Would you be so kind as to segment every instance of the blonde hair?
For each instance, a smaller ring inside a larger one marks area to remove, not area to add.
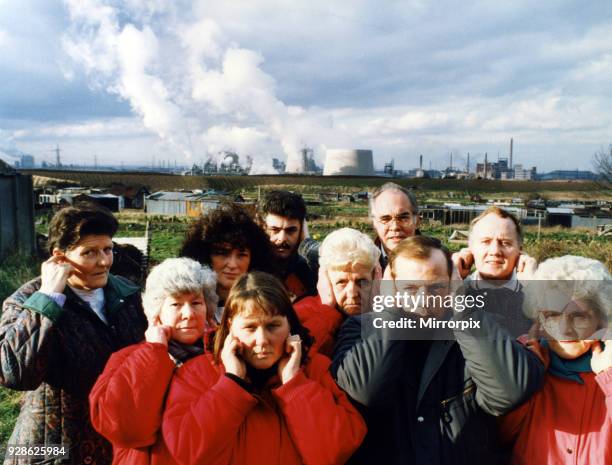
[[[546,308],[546,301],[551,292],[573,299],[583,300],[600,318],[603,326],[612,312],[612,276],[604,264],[596,260],[579,256],[567,255],[545,260],[538,267],[533,277],[524,288],[525,297],[523,305],[523,310],[526,315],[535,319],[540,311]]]
[[[188,258],[169,258],[153,268],[146,281],[146,286],[142,296],[144,311],[148,320],[153,320],[159,316],[162,304],[166,297],[177,295],[203,292],[208,310],[216,308],[218,300],[216,289],[217,280],[216,275],[209,267],[202,265],[196,261]]]
[[[351,228],[343,228],[333,232],[326,237],[321,245],[319,253],[319,260],[320,266],[333,270],[345,269],[347,267],[358,264],[373,270],[378,262],[380,254],[380,250],[376,246],[370,237],[363,233]]]

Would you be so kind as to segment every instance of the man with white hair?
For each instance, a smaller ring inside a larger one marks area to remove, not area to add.
[[[420,222],[416,197],[411,191],[393,182],[388,182],[371,192],[369,206],[374,229],[377,235],[376,244],[381,252],[380,262],[382,269],[386,267],[388,260],[388,255],[397,245],[403,239],[419,234],[418,229]]]
[[[318,291],[319,295],[303,299],[294,306],[301,321],[311,332],[315,338],[315,346],[318,351],[325,354],[331,354],[336,331],[347,316],[358,314],[369,310],[371,299],[375,292],[375,280],[380,278],[380,268],[378,263],[380,252],[371,239],[365,234],[350,228],[343,228],[330,233],[320,246]]]

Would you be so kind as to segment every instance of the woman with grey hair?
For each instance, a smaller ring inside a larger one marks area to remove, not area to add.
[[[203,335],[208,326],[207,317],[217,305],[216,276],[210,269],[189,258],[174,258],[166,260],[152,270],[146,282],[146,288],[143,294],[143,307],[149,323],[143,343],[130,346],[114,354],[90,394],[91,415],[93,427],[113,444],[114,457],[113,464],[150,464],[164,446],[158,438],[166,393],[176,368],[197,355],[204,353]]]
[[[547,366],[543,387],[521,406],[503,418],[501,424],[502,437],[513,446],[512,464],[556,464],[568,461],[581,464],[600,465],[612,463],[612,344],[610,340],[608,320],[612,309],[612,275],[601,262],[584,257],[566,256],[547,260],[540,264],[531,282],[526,286],[524,310],[537,321],[537,340],[530,342],[530,347],[541,355]]]
[[[368,235],[351,228],[342,228],[329,234],[321,244],[319,261],[320,267],[317,287],[318,295],[304,298],[295,304],[295,309],[301,322],[310,330],[315,339],[313,349],[324,355],[331,356],[335,342],[337,330],[347,317],[371,310],[371,298],[378,293],[377,285],[382,277],[379,262],[380,252]]]

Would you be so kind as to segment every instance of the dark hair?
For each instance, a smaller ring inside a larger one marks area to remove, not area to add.
[[[452,275],[453,265],[450,251],[444,246],[440,240],[429,236],[420,235],[407,238],[400,241],[397,245],[389,254],[389,264],[392,275],[395,279],[395,262],[398,257],[410,259],[423,260],[429,259],[433,250],[440,250],[445,256],[449,278]]]
[[[220,244],[227,244],[236,249],[248,249],[251,254],[249,270],[271,271],[270,261],[271,251],[269,237],[253,219],[245,209],[235,204],[226,204],[212,211],[193,222],[187,232],[179,254],[182,257],[188,257],[206,265],[211,265],[211,255]]]
[[[225,305],[220,324],[215,334],[214,347],[214,360],[219,363],[223,345],[229,333],[232,319],[243,311],[247,302],[252,301],[267,314],[274,316],[279,315],[287,318],[290,329],[290,334],[299,335],[302,341],[302,355],[301,364],[306,363],[308,352],[314,341],[307,328],[302,325],[294,309],[286,289],[279,279],[268,273],[254,271],[241,275],[236,281],[232,287]]]
[[[110,211],[104,207],[95,204],[87,203],[81,203],[77,206],[71,206],[63,208],[56,213],[50,221],[47,245],[50,255],[55,248],[65,251],[75,247],[82,238],[88,235],[105,235],[112,238],[118,230],[118,223],[116,219]]]
[[[306,205],[301,195],[287,191],[272,191],[267,193],[263,201],[260,206],[260,216],[263,222],[267,214],[272,214],[292,219],[296,219],[302,222],[306,216]]]

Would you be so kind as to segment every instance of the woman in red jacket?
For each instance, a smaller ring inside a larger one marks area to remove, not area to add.
[[[251,272],[240,277],[231,289],[215,340],[214,356],[209,354],[189,360],[175,376],[169,391],[162,426],[164,440],[170,453],[180,465],[201,464],[281,464],[340,464],[345,462],[361,443],[366,431],[363,420],[344,394],[335,384],[328,371],[330,360],[320,354],[306,356],[312,340],[306,329],[300,324],[287,293],[280,281],[267,273]]]
[[[501,420],[501,435],[513,445],[512,464],[517,465],[553,465],[565,463],[580,465],[612,465],[612,341],[600,341],[599,338],[611,338],[605,334],[612,308],[612,277],[604,265],[596,260],[574,256],[566,256],[547,260],[540,264],[533,281],[525,289],[525,311],[538,320],[541,340],[531,343],[532,348],[540,352],[548,367],[544,385],[531,399]]]
[[[195,356],[203,353],[203,334],[206,326],[207,308],[211,318],[217,299],[215,292],[216,276],[211,270],[188,258],[166,259],[152,270],[147,280],[142,302],[150,325],[145,334],[145,342],[127,347],[112,355],[90,394],[90,404],[92,423],[95,429],[113,444],[113,465],[141,465],[174,463],[165,449],[160,432],[165,395],[176,368]]]

